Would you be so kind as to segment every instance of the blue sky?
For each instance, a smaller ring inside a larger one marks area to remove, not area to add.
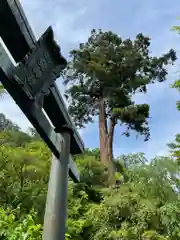
[[[140,31],[152,38],[151,50],[153,55],[159,55],[166,52],[170,48],[175,48],[179,56],[180,44],[180,36],[170,30],[172,26],[178,24],[177,16],[180,16],[180,5],[178,0],[153,0],[149,1],[137,0],[122,1],[118,0],[108,1],[110,0],[92,0],[90,1],[84,0],[23,0],[21,2],[24,9],[37,38],[44,32],[50,24],[54,28],[56,39],[60,45],[63,55],[68,57],[68,52],[82,42],[86,40],[92,28],[99,28],[116,32],[124,38],[129,37],[134,38]],[[115,133],[114,152],[116,156],[132,152],[145,152],[148,158],[154,157],[156,155],[161,155],[166,154],[167,150],[166,143],[173,140],[175,134],[180,132],[180,124],[179,126],[180,113],[176,109],[175,102],[180,98],[180,94],[175,90],[171,89],[169,86],[173,81],[179,77],[177,72],[180,66],[177,61],[176,66],[169,68],[169,74],[167,82],[155,85],[149,87],[149,92],[145,95],[140,94],[134,97],[137,103],[149,103],[151,109],[149,123],[151,131],[151,140],[144,142],[142,137],[136,138],[135,133],[129,138],[122,136],[122,129],[118,126]],[[26,130],[30,124],[9,96],[5,96],[0,103],[0,112],[5,113],[7,117],[11,119],[21,126],[23,130]],[[87,147],[92,148],[99,146],[98,130],[96,122],[79,131]],[[64,88],[61,83],[61,80],[56,80],[63,94]]]

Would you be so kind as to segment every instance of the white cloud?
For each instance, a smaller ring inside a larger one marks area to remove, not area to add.
[[[80,1],[69,0],[69,1],[56,0],[50,1],[52,0],[47,0],[45,5],[43,0],[38,1],[34,0],[22,0],[22,4],[27,15],[29,21],[38,39],[42,33],[46,30],[49,25],[52,25],[55,33],[55,37],[57,41],[61,44],[62,48],[67,47],[67,45],[77,43],[83,41],[87,35],[90,29],[88,26],[82,28],[77,22],[81,19],[85,18],[87,11],[88,6],[88,2]]]
[[[13,100],[8,94],[5,94],[0,100],[0,112],[5,114],[6,117],[11,120],[15,123],[22,128],[23,131],[26,131],[28,127],[32,126],[28,119],[27,119],[23,113]]]

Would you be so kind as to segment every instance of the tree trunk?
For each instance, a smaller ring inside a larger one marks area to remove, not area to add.
[[[109,159],[113,159],[113,145],[114,135],[114,131],[116,123],[115,119],[113,118],[111,118],[110,121],[109,129],[108,134],[108,139],[107,144],[108,142],[107,146],[108,150]]]
[[[108,161],[106,149],[106,144],[107,132],[108,134],[107,129],[107,122],[105,114],[105,109],[104,100],[102,99],[100,99],[99,104],[99,130],[100,146],[100,157],[101,161],[104,165],[108,166]]]
[[[104,101],[102,98],[99,102],[99,128],[100,146],[100,155],[101,161],[108,169],[108,184],[111,185],[115,184],[115,167],[113,161],[113,141],[114,133],[115,123],[114,119],[111,119],[110,122],[109,131],[108,131],[106,114],[105,110],[105,106]]]
[[[108,133],[107,137],[106,146],[107,155],[109,164],[109,182],[112,186],[113,185],[116,183],[115,174],[115,166],[113,162],[113,144],[114,134],[115,124],[116,124],[114,119],[110,119],[110,124]]]

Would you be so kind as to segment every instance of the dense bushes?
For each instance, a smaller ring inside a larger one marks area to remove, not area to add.
[[[107,173],[105,168],[101,164],[98,150],[87,151],[82,155],[74,157],[81,174],[81,184],[76,184],[69,180],[68,218],[66,239],[85,240],[91,239],[98,240],[104,239],[111,240],[163,240],[167,239],[174,240],[179,239],[180,235],[180,218],[179,214],[180,206],[180,198],[179,193],[180,185],[178,177],[179,171],[179,167],[176,161],[166,157],[160,157],[153,159],[148,165],[144,155],[140,153],[123,156],[116,160],[117,170],[121,180],[118,185],[111,187],[106,186]],[[0,176],[0,239],[8,240],[25,239],[41,239],[42,228],[46,196],[50,163],[50,153],[46,146],[38,139],[20,132],[20,130],[6,130],[0,132],[0,139],[4,139],[0,147],[0,165],[1,169]],[[128,169],[122,165],[125,160],[128,165]],[[23,135],[23,147],[20,140]]]

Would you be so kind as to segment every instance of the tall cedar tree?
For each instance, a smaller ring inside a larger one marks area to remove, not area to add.
[[[137,92],[146,92],[148,83],[161,82],[166,79],[167,71],[165,66],[176,61],[176,54],[172,49],[167,53],[160,57],[152,57],[149,50],[150,44],[150,38],[144,36],[140,32],[134,41],[128,39],[122,40],[120,36],[111,32],[104,32],[101,30],[92,30],[87,42],[79,44],[79,49],[70,51],[71,59],[64,73],[64,84],[68,86],[67,90],[65,95],[69,101],[69,111],[72,116],[74,121],[78,126],[82,127],[89,122],[92,122],[94,116],[98,116],[99,126],[100,150],[101,160],[107,167],[109,171],[109,177],[111,181],[114,175],[113,152],[113,139],[115,127],[118,122],[126,126],[125,136],[129,136],[130,130],[134,130],[138,133],[145,136],[145,140],[148,140],[150,134],[147,119],[149,116],[149,105],[145,104],[135,104],[132,100],[132,96]]]

